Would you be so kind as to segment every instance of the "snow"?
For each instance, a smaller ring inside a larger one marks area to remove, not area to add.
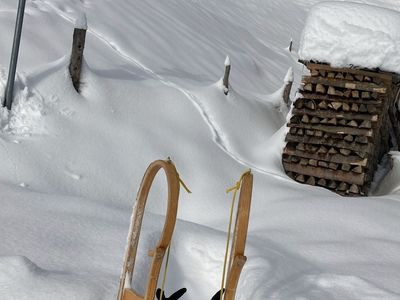
[[[302,35],[299,53],[300,58],[304,60],[315,60],[323,62],[327,62],[336,67],[341,67],[356,66],[368,68],[379,68],[386,71],[400,73],[400,13],[392,10],[371,5],[347,2],[325,2],[315,5],[310,11]]]
[[[311,1],[210,1],[36,0],[28,2],[19,61],[14,108],[10,113],[2,109],[0,116],[0,155],[3,159],[0,171],[0,300],[115,299],[129,225],[137,189],[150,161],[171,156],[182,178],[194,194],[181,193],[178,218],[171,251],[170,266],[166,287],[167,296],[184,286],[189,289],[183,300],[209,299],[219,288],[224,255],[230,200],[225,192],[249,166],[254,172],[254,191],[246,255],[248,259],[240,280],[236,299],[399,299],[400,237],[398,222],[400,215],[399,153],[392,153],[394,169],[383,179],[379,189],[369,198],[346,199],[321,188],[300,185],[286,177],[281,166],[281,151],[284,144],[286,112],[281,109],[284,83],[292,66],[296,88],[303,69],[285,49],[290,36],[297,45]],[[147,206],[133,286],[143,292],[150,261],[146,252],[155,245],[163,224],[166,205],[165,178],[157,175]],[[80,95],[75,92],[68,74],[68,63],[75,17],[82,11],[86,12],[89,21]],[[16,12],[15,1],[5,0],[0,3],[2,46],[0,50],[0,96],[4,93]],[[229,94],[223,94],[221,64],[227,52],[234,63]],[[380,5],[400,9],[396,2],[381,0]]]
[[[87,18],[85,13],[84,12],[80,12],[75,20],[75,28],[80,29],[88,30],[87,29]]]
[[[225,66],[230,66],[231,64],[229,56],[226,56],[225,63],[224,62]]]

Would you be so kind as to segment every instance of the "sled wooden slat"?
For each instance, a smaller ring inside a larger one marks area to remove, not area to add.
[[[156,294],[157,284],[163,260],[166,250],[170,244],[175,226],[177,214],[180,187],[179,176],[173,163],[170,161],[157,160],[151,164],[146,171],[141,183],[138,193],[131,221],[128,239],[128,245],[124,260],[124,264],[121,275],[117,300],[153,300]],[[162,168],[167,178],[168,192],[167,200],[168,202],[165,222],[161,236],[156,246],[155,250],[151,251],[152,255],[152,261],[146,287],[145,294],[142,298],[136,291],[124,287],[128,275],[128,280],[132,280],[132,275],[134,270],[137,251],[145,208],[148,196],[155,177]]]
[[[231,253],[229,261],[229,267],[224,298],[224,300],[234,300],[238,283],[240,278],[241,272],[247,260],[246,256],[244,255],[247,237],[250,213],[253,184],[253,175],[249,170],[243,177],[240,191],[236,221],[236,225],[234,231],[234,236]]]

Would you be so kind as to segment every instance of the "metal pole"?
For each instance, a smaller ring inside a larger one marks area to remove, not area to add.
[[[20,44],[22,29],[26,0],[19,0],[18,10],[17,15],[12,51],[10,63],[9,72],[6,90],[5,99],[3,106],[6,106],[8,110],[11,110],[15,77],[18,58]]]

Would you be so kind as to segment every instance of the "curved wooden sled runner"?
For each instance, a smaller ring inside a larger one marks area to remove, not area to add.
[[[223,300],[234,300],[239,279],[243,268],[248,258],[244,255],[248,230],[253,184],[253,176],[250,170],[242,175],[237,213],[232,244],[232,248],[229,261],[229,267],[224,296]]]
[[[175,226],[177,214],[180,185],[179,176],[173,163],[169,161],[158,160],[150,164],[143,177],[137,197],[131,221],[128,238],[128,244],[125,255],[124,263],[121,275],[118,296],[118,300],[153,300],[156,294],[157,284],[164,256],[170,244]],[[148,252],[152,259],[151,266],[147,281],[147,285],[144,296],[139,295],[137,292],[130,288],[125,287],[125,283],[131,284],[133,271],[135,266],[135,262],[145,208],[149,192],[155,177],[162,168],[166,175],[168,187],[168,204],[164,227],[159,241],[155,249]]]

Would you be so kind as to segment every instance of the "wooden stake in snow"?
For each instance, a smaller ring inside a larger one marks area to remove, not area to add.
[[[293,41],[291,38],[290,42],[289,49],[288,47],[289,52],[292,52]]]
[[[283,99],[285,103],[289,108],[290,104],[290,96],[291,90],[293,83],[293,77],[294,79],[293,73],[293,69],[291,68],[289,68],[284,80],[285,86],[283,94]]]
[[[229,78],[231,67],[230,59],[229,56],[227,56],[225,62],[225,72],[223,80],[224,94],[227,95],[228,95],[229,89]]]
[[[83,58],[83,54],[85,43],[87,27],[86,15],[83,13],[75,20],[75,27],[73,37],[73,42],[71,56],[70,61],[69,70],[73,85],[75,89],[79,94],[80,90],[80,81],[82,64]]]

